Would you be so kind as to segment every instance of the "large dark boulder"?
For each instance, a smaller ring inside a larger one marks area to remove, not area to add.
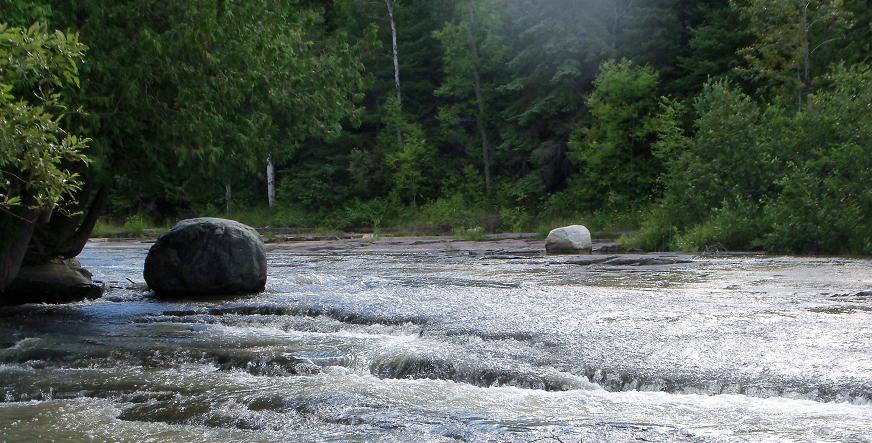
[[[262,292],[266,281],[266,260],[263,243],[258,233],[252,228],[235,221],[217,218],[196,218],[181,221],[168,231],[161,235],[150,249],[145,261],[144,277],[149,287],[159,295],[177,296],[196,295],[217,295]]]
[[[92,280],[92,274],[81,266],[77,259],[55,259],[46,263],[22,266],[16,277],[8,287],[1,293],[0,304],[47,303],[63,303],[79,301],[87,299],[99,298],[102,294],[104,289],[103,285]]]

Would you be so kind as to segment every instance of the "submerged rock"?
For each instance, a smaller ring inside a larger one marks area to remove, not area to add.
[[[868,290],[866,291],[862,291],[854,293],[835,294],[830,297],[853,298],[860,298],[858,299],[872,298],[872,290]]]
[[[217,218],[196,218],[181,221],[168,231],[161,235],[150,249],[145,261],[144,277],[149,287],[160,295],[178,296],[189,295],[217,295],[262,292],[266,281],[266,260],[263,243],[258,233],[252,228],[235,221]]]
[[[92,274],[81,266],[78,260],[73,259],[56,259],[44,264],[23,266],[15,279],[5,290],[0,298],[1,304],[46,303],[63,303],[79,301],[87,299],[99,298],[102,294],[104,289],[102,284],[96,283],[92,280]]]
[[[557,228],[551,231],[547,236],[545,245],[547,253],[552,254],[569,254],[590,253],[592,249],[592,241],[590,232],[585,226],[579,225],[574,225],[570,226]]]

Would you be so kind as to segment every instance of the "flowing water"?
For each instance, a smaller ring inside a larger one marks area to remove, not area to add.
[[[639,441],[872,441],[872,297],[856,293],[872,286],[872,261],[854,259],[741,256],[697,258],[603,257],[566,258],[495,251],[415,250],[272,247],[268,253],[269,277],[266,293],[254,296],[190,300],[155,299],[139,281],[147,243],[92,243],[79,258],[98,278],[115,286],[100,300],[59,306],[33,305],[0,308],[0,440],[191,441]]]

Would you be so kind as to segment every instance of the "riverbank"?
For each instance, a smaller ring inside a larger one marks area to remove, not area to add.
[[[267,242],[278,241],[293,241],[299,239],[417,237],[444,236],[465,240],[491,240],[495,238],[526,238],[530,236],[544,239],[552,229],[569,225],[580,224],[586,226],[595,238],[616,239],[633,233],[641,224],[640,212],[583,214],[533,217],[525,214],[513,216],[505,211],[497,212],[472,208],[454,207],[443,208],[436,203],[415,209],[405,208],[391,218],[369,218],[361,216],[355,212],[342,217],[325,215],[319,218],[314,214],[292,217],[287,215],[290,209],[269,210],[265,208],[255,208],[228,213],[198,212],[196,216],[228,218],[256,228]],[[92,234],[93,238],[155,238],[174,224],[178,219],[157,219],[137,214],[125,218],[105,217],[98,222]],[[196,215],[188,215],[181,218],[190,218]]]
[[[375,252],[398,253],[402,252],[463,253],[474,255],[497,255],[502,254],[525,255],[542,255],[545,250],[544,241],[535,233],[514,233],[484,234],[480,240],[461,239],[450,236],[382,236],[376,237],[371,234],[351,233],[320,234],[310,233],[290,234],[259,230],[264,238],[268,251],[277,249],[292,250],[307,252],[332,251],[353,252]],[[152,243],[157,235],[134,238],[91,238],[90,243],[119,248],[140,247],[144,243]],[[600,238],[593,240],[593,254],[606,254],[618,252],[620,248],[616,239]]]

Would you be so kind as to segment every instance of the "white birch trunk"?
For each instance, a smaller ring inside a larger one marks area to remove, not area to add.
[[[267,188],[268,204],[269,208],[273,208],[275,204],[275,183],[274,168],[272,160],[270,155],[268,155],[267,160],[266,175],[267,173]]]
[[[393,5],[392,0],[385,0],[386,7],[388,12],[389,20],[391,28],[392,42],[392,54],[394,69],[395,90],[399,111],[402,112],[402,100],[400,80],[400,73],[398,59],[398,53],[397,32],[393,12]],[[404,147],[403,136],[401,128],[397,128],[397,135],[398,147],[401,151]]]
[[[398,60],[398,53],[397,32],[393,12],[393,7],[392,0],[385,0],[391,28],[392,40],[392,50],[394,69],[394,75],[396,94],[398,104],[402,105],[402,101],[400,83],[400,74]]]

